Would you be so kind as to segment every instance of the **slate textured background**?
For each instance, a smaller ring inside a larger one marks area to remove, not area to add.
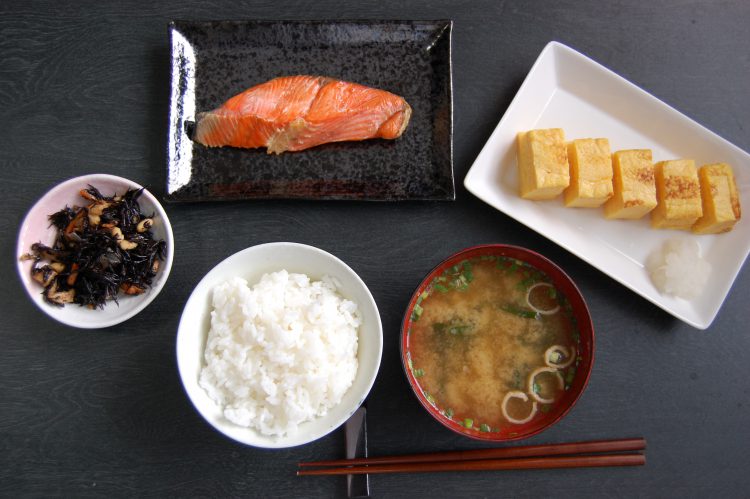
[[[566,419],[528,443],[644,435],[649,441],[648,463],[644,468],[376,476],[370,481],[376,497],[744,497],[750,489],[750,398],[749,269],[745,266],[713,326],[703,333],[681,323],[559,247],[469,195],[461,184],[467,171],[545,43],[555,39],[580,50],[746,150],[750,148],[750,84],[750,3],[742,1],[558,1],[484,1],[346,2],[339,0],[181,2],[11,1],[0,4],[0,181],[4,210],[0,248],[2,313],[0,328],[0,496],[206,496],[345,497],[345,478],[296,478],[297,461],[342,456],[344,435],[340,431],[309,445],[280,452],[238,446],[212,430],[192,408],[179,383],[174,354],[175,334],[181,311],[191,289],[216,262],[249,245],[285,239],[314,245],[338,255],[362,276],[379,304],[384,326],[385,347],[380,373],[368,401],[371,455],[482,447],[450,432],[431,419],[409,391],[398,357],[398,329],[409,294],[428,270],[453,251],[479,243],[499,242],[527,246],[554,260],[575,279],[589,303],[597,331],[596,364],[586,393]],[[454,19],[454,101],[456,201],[388,203],[267,201],[166,205],[176,235],[176,261],[165,289],[149,308],[123,325],[100,331],[78,331],[61,326],[39,313],[24,295],[14,271],[15,236],[26,210],[51,186],[68,177],[96,171],[126,176],[163,195],[169,76],[167,22],[172,19]]]

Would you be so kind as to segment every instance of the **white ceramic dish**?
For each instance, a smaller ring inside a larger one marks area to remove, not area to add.
[[[518,195],[515,139],[518,132],[531,129],[559,127],[564,129],[567,139],[590,137],[607,137],[612,149],[651,148],[655,161],[679,158],[693,158],[697,165],[715,162],[726,162],[733,166],[742,204],[750,207],[750,155],[594,61],[558,42],[551,42],[543,50],[502,118],[467,174],[464,183],[468,190],[484,201],[550,239],[676,317],[699,329],[706,329],[715,318],[750,250],[750,221],[741,220],[732,232],[713,236],[696,236],[684,231],[650,229],[648,216],[639,221],[605,220],[601,210],[573,209],[564,207],[560,198],[542,203],[522,200]],[[712,273],[704,291],[699,297],[689,301],[662,294],[654,287],[644,267],[648,255],[670,238],[693,238],[700,244],[703,256],[712,264]]]
[[[28,212],[20,228],[16,251],[17,269],[21,280],[30,298],[41,310],[52,318],[64,324],[74,327],[88,329],[104,328],[118,324],[134,316],[148,306],[157,296],[166,282],[170,273],[174,252],[174,240],[171,225],[165,211],[157,199],[146,189],[138,199],[142,214],[155,214],[152,230],[154,237],[166,241],[166,253],[151,287],[146,293],[134,296],[118,295],[118,304],[109,303],[102,309],[93,310],[73,304],[57,307],[46,303],[41,295],[42,287],[31,279],[30,272],[32,265],[30,260],[21,261],[20,257],[29,252],[32,244],[38,242],[51,246],[54,242],[57,229],[50,226],[48,216],[62,209],[66,206],[83,205],[86,201],[79,196],[79,191],[86,188],[90,185],[96,187],[105,196],[124,193],[129,189],[142,189],[140,185],[127,179],[107,174],[90,174],[67,180],[48,191]]]
[[[239,442],[261,448],[285,448],[304,444],[322,437],[339,427],[359,408],[371,389],[379,368],[382,354],[382,326],[376,303],[365,284],[350,267],[333,255],[312,246],[286,242],[277,242],[250,247],[227,258],[211,270],[199,283],[187,301],[178,329],[176,349],[179,372],[184,387],[195,408],[216,430]],[[340,403],[323,416],[300,425],[297,432],[280,437],[264,435],[252,429],[233,424],[224,417],[220,408],[199,385],[199,374],[205,364],[203,356],[210,323],[212,290],[218,284],[236,276],[246,279],[250,285],[258,282],[263,274],[284,269],[291,273],[304,273],[314,280],[319,280],[325,275],[336,278],[341,284],[338,292],[345,298],[356,302],[363,317],[358,336],[358,370],[354,381]]]

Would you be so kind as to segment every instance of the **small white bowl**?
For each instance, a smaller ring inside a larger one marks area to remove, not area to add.
[[[151,287],[144,294],[132,296],[118,295],[118,304],[111,302],[106,304],[103,309],[91,309],[74,304],[68,304],[63,307],[57,307],[44,301],[42,294],[43,289],[40,284],[32,280],[30,273],[32,265],[32,260],[21,260],[21,256],[30,252],[31,245],[40,242],[48,246],[53,246],[57,229],[49,223],[48,216],[61,210],[66,206],[83,205],[87,202],[79,195],[79,191],[86,188],[90,185],[96,188],[105,196],[124,193],[129,189],[138,189],[143,188],[139,184],[117,176],[105,174],[89,174],[64,181],[47,192],[28,212],[20,228],[17,245],[16,257],[19,276],[30,298],[42,311],[52,318],[69,326],[88,329],[103,328],[118,324],[136,315],[153,301],[162,289],[170,273],[174,252],[174,240],[171,226],[166,213],[157,199],[145,189],[138,200],[142,213],[148,214],[154,213],[153,237],[166,241],[166,253]]]
[[[376,303],[365,284],[351,268],[335,256],[312,246],[287,242],[278,242],[253,246],[230,256],[215,267],[201,280],[187,301],[179,326],[176,343],[177,362],[182,383],[195,408],[215,429],[232,439],[248,445],[264,448],[285,448],[305,444],[327,435],[346,421],[361,405],[371,389],[379,368],[382,352],[382,326]],[[205,364],[204,353],[207,336],[210,329],[212,290],[216,285],[236,276],[246,279],[250,285],[257,283],[263,274],[283,270],[293,273],[304,273],[314,280],[319,280],[326,275],[336,278],[341,284],[337,291],[345,298],[355,302],[362,316],[362,323],[358,332],[358,370],[353,383],[339,404],[317,419],[302,423],[295,433],[280,437],[264,435],[253,429],[236,425],[225,418],[220,408],[199,385],[200,371]]]

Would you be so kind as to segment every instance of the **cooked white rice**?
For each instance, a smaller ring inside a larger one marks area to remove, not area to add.
[[[323,415],[340,401],[354,380],[358,366],[357,357],[358,340],[357,333],[361,320],[356,303],[339,297],[335,280],[325,277],[320,281],[311,282],[309,276],[281,271],[264,275],[252,289],[244,279],[234,278],[214,288],[210,330],[204,355],[206,364],[200,375],[200,384],[210,397],[222,407],[224,416],[235,424],[253,428],[266,435],[282,435],[294,432],[299,424]]]
[[[674,239],[666,241],[663,246],[649,256],[646,266],[653,283],[660,292],[686,299],[692,299],[698,297],[702,293],[711,271],[711,264],[701,257],[700,247],[696,241],[685,239]]]

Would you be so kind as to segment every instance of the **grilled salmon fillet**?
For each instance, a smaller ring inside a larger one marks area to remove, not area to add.
[[[405,131],[411,115],[411,107],[403,98],[392,93],[358,84],[325,77],[300,75],[276,78],[253,87],[231,98],[215,110],[198,114],[193,139],[208,147],[230,146],[242,148],[266,147],[269,154],[304,150],[324,143],[344,141],[356,141],[374,138],[395,139]]]

